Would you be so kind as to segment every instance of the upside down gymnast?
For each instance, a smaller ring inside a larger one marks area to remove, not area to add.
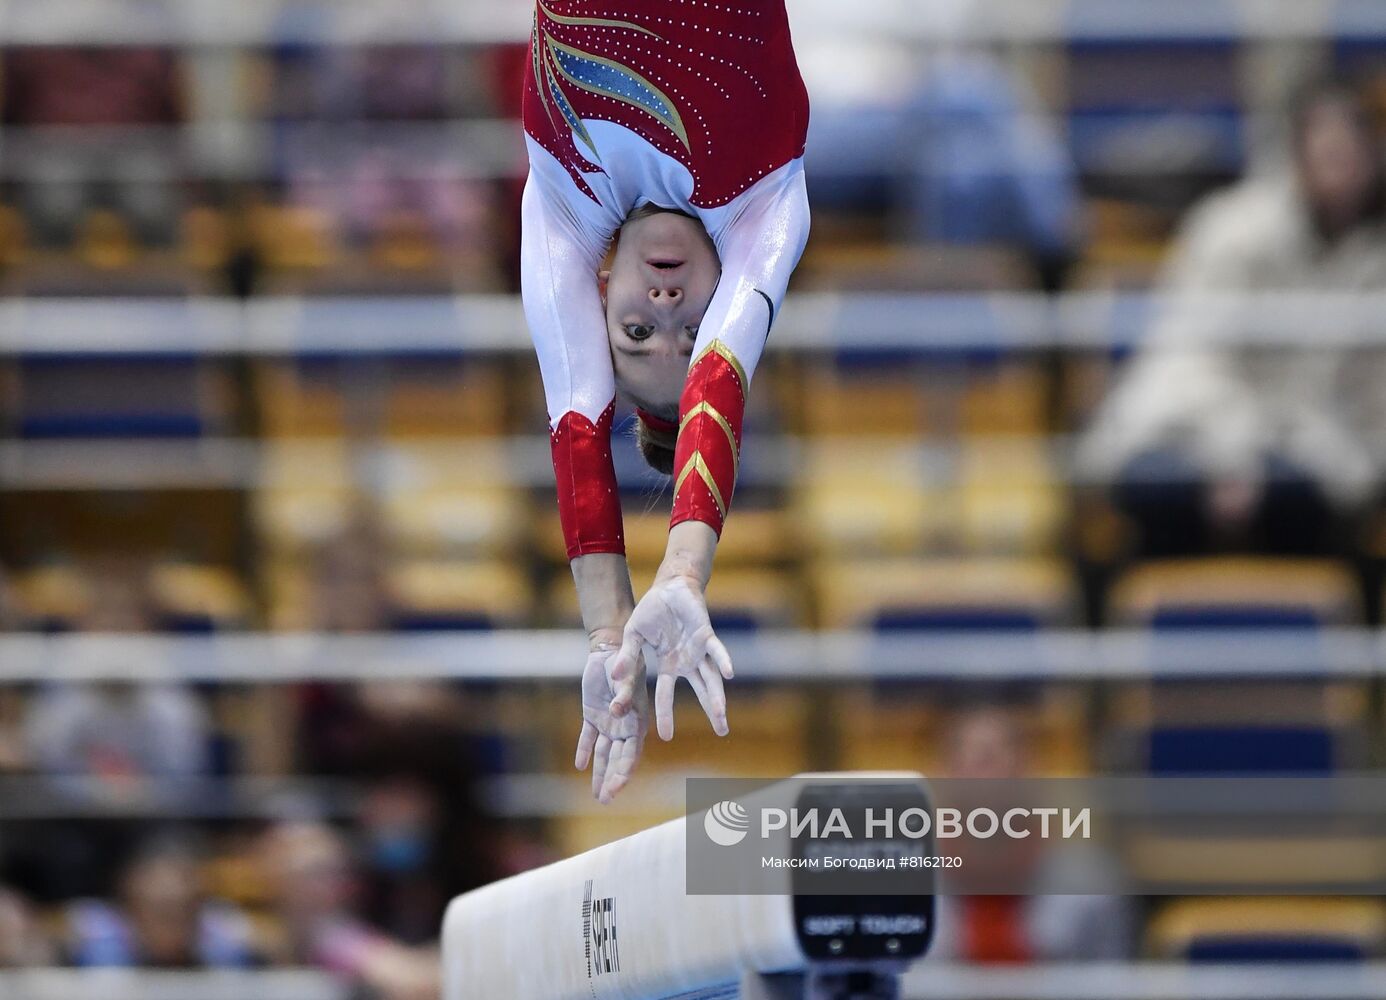
[[[809,217],[802,165],[809,106],[792,47],[784,0],[537,0],[522,110],[530,168],[522,202],[522,297],[545,388],[560,518],[590,648],[582,679],[583,721],[575,760],[579,770],[591,765],[593,794],[605,803],[627,784],[639,759],[648,727],[647,667],[656,670],[655,714],[659,736],[671,740],[676,678],[686,677],[717,734],[729,732],[723,680],[734,676],[730,657],[710,625],[704,594],[736,479],[746,393],[808,233]],[[648,463],[674,479],[672,516],[665,555],[650,591],[636,604],[625,557],[621,510],[611,452],[611,432],[617,397],[637,408],[637,441]]]

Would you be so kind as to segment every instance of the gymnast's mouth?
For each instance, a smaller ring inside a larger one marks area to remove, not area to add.
[[[674,270],[682,266],[685,262],[681,260],[662,258],[660,259],[650,259],[645,262],[650,266],[660,270]]]

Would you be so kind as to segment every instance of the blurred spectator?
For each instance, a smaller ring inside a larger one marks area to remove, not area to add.
[[[1087,874],[1108,863],[1104,858],[1083,849],[1044,849],[1034,840],[964,838],[953,842],[947,851],[962,855],[971,880],[982,870],[996,880],[997,887],[1024,886],[1029,895],[938,896],[937,928],[931,954],[935,959],[993,962],[1112,960],[1130,957],[1134,946],[1135,922],[1129,899],[1118,896],[1062,894],[1062,885],[1085,881]],[[944,772],[947,778],[980,781],[998,781],[1031,777],[1025,764],[1035,756],[1015,710],[986,706],[960,711],[953,720],[946,738]]]
[[[264,840],[264,863],[275,893],[275,913],[282,927],[282,938],[272,944],[271,954],[276,965],[314,965],[355,979],[384,1000],[435,1000],[440,990],[441,965],[435,949],[406,947],[363,922],[354,912],[359,878],[343,840],[331,827],[302,821],[273,828]]]
[[[908,109],[916,124],[906,157],[911,230],[916,239],[957,244],[1009,244],[1026,250],[1046,290],[1059,291],[1078,250],[1081,234],[1079,193],[1073,164],[1054,127],[1045,119],[1034,96],[997,60],[981,51],[941,54],[926,73]]]
[[[37,241],[49,245],[72,243],[86,214],[97,208],[114,212],[146,243],[167,243],[176,229],[179,139],[157,129],[180,124],[184,119],[184,83],[177,54],[171,50],[139,46],[104,47],[26,47],[4,51],[0,93],[0,122],[27,131],[7,142],[6,157],[23,179],[19,185],[20,201]]]
[[[112,785],[142,777],[187,777],[207,772],[210,722],[205,708],[184,686],[149,683],[134,685],[109,684],[88,686],[60,685],[47,688],[32,698],[25,726],[30,757],[36,770],[61,778],[90,777]]]
[[[1386,181],[1370,121],[1357,95],[1339,84],[1310,90],[1293,115],[1293,169],[1279,177],[1251,179],[1207,199],[1189,218],[1167,265],[1162,288],[1169,298],[1157,325],[1098,413],[1078,453],[1080,471],[1114,485],[1114,501],[1140,528],[1142,553],[1154,556],[1192,554],[1223,546],[1292,554],[1332,552],[1339,546],[1343,528],[1373,489],[1386,430],[1381,401],[1382,357],[1322,341],[1325,335],[1353,334],[1354,319],[1340,310],[1347,294],[1386,292]],[[1299,345],[1235,345],[1255,298],[1243,299],[1230,311],[1208,296],[1272,293],[1334,294],[1322,311],[1308,310]]]
[[[423,943],[435,936],[448,900],[458,894],[496,879],[501,873],[493,826],[477,803],[478,773],[474,748],[464,724],[464,698],[441,683],[388,682],[356,688],[322,687],[309,690],[305,699],[305,767],[313,772],[367,777],[369,782],[362,815],[364,904],[373,923],[409,944]]]
[[[422,943],[436,937],[442,914],[452,894],[439,877],[450,859],[440,856],[445,845],[439,843],[439,825],[443,806],[434,790],[412,775],[396,774],[373,783],[367,792],[360,823],[364,840],[368,907],[385,930],[409,943]],[[459,853],[477,845],[453,845]]]
[[[113,787],[140,777],[187,777],[208,771],[211,721],[205,708],[188,687],[173,683],[109,684],[94,685],[54,684],[42,689],[30,699],[24,725],[29,758],[36,771],[59,778],[95,778]],[[91,633],[136,633],[151,630],[152,622],[147,591],[143,583],[142,561],[114,557],[90,560],[86,575],[92,585],[92,604],[75,623],[81,631]]]
[[[162,968],[247,967],[253,963],[252,928],[246,917],[225,901],[206,899],[200,884],[199,857],[189,844],[172,839],[158,839],[142,848],[125,869],[120,880],[117,903],[86,899],[72,904],[67,911],[70,959],[77,966],[133,966]]]
[[[1029,86],[994,55],[967,38],[988,11],[971,0],[912,0],[875,11],[875,17],[924,21],[935,44],[929,49],[895,43],[885,31],[876,39],[853,38],[845,44],[836,32],[814,33],[799,48],[800,64],[815,102],[806,153],[816,205],[855,204],[889,210],[905,220],[907,234],[916,240],[960,244],[1006,244],[1027,253],[1046,288],[1058,290],[1082,240],[1081,209],[1074,164]],[[862,12],[836,3],[818,1],[795,9],[796,20],[850,19],[854,28]]]
[[[321,34],[343,31],[355,37],[390,38],[400,24],[408,24],[411,38],[439,16],[431,0],[410,0],[404,3],[335,12],[287,10],[279,26],[286,39],[275,55],[275,111],[278,122],[279,172],[290,204],[313,209],[342,227],[344,237],[358,244],[386,235],[427,231],[434,240],[455,250],[482,251],[489,243],[493,194],[487,186],[465,177],[467,158],[446,126],[454,113],[455,68],[446,47],[428,44],[302,45],[303,17],[329,17],[349,23],[315,26]]]
[[[57,801],[68,800],[82,806],[97,803],[106,806],[153,796],[168,804],[199,792],[169,780],[191,778],[209,772],[213,725],[206,707],[189,687],[177,683],[101,684],[54,683],[37,688],[26,700],[22,723],[23,753],[27,767],[43,778]],[[136,833],[131,823],[115,819],[81,822],[42,821],[26,827],[27,856],[25,888],[43,900],[107,892],[110,872],[130,848]],[[152,625],[140,562],[115,557],[90,561],[85,576],[92,583],[90,605],[75,622],[76,628],[88,633],[127,633],[147,631]]]
[[[42,932],[40,925],[27,900],[13,891],[0,884],[0,969],[52,965],[56,957],[56,949]]]

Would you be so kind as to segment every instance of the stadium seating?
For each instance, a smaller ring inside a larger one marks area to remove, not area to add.
[[[947,755],[951,720],[947,691],[880,683],[870,688],[844,689],[834,698],[833,715],[836,726],[832,743],[834,767],[849,770],[887,770],[906,766],[937,777],[950,777]],[[1027,776],[1052,778],[1089,775],[1092,765],[1086,692],[1052,685],[1019,699],[1007,710],[1026,748]]]
[[[1099,0],[1080,0],[1067,6],[1069,23],[1097,29],[1074,33],[1067,46],[1070,136],[1076,162],[1084,173],[1123,177],[1128,191],[1158,174],[1231,176],[1241,167],[1246,152],[1241,109],[1242,97],[1235,7],[1232,3],[1180,0],[1134,12],[1116,11]],[[1134,21],[1147,14],[1146,30],[1102,29],[1105,24],[1119,23],[1128,12]],[[1201,28],[1196,36],[1187,30],[1191,24]],[[1167,158],[1162,161],[1151,160],[1152,154]]]
[[[267,433],[278,437],[379,434],[402,438],[492,435],[502,432],[507,411],[505,383],[495,365],[474,359],[415,357],[364,357],[316,356],[291,363],[264,363],[258,370],[260,414]]]
[[[1046,556],[1059,550],[1060,533],[1068,516],[1067,500],[1045,438],[1037,436],[975,436],[964,439],[958,464],[957,507],[960,519],[958,538],[965,551],[987,554]]]
[[[528,623],[533,616],[534,598],[532,583],[520,568],[505,562],[462,562],[435,560],[412,560],[398,562],[386,571],[384,584],[390,625],[399,630],[467,629],[515,627]]]
[[[90,582],[80,570],[71,566],[56,564],[36,568],[14,574],[11,588],[15,615],[21,625],[40,630],[57,631],[74,628],[85,616],[91,608],[94,598]]]
[[[1368,691],[1363,684],[1257,679],[1241,681],[1161,682],[1128,687],[1114,699],[1107,736],[1107,765],[1119,771],[1167,778],[1303,778],[1353,772],[1366,766],[1370,739]],[[1317,826],[1298,835],[1266,833],[1262,825],[1250,822],[1217,830],[1182,830],[1176,825],[1135,835],[1128,846],[1131,871],[1151,884],[1230,886],[1253,884],[1277,886],[1350,885],[1381,876],[1379,846],[1361,831]]]
[[[163,629],[179,632],[210,631],[247,626],[251,619],[251,602],[243,584],[229,567],[167,563],[153,567],[149,576],[149,587],[156,621]]]
[[[821,562],[812,572],[821,626],[828,628],[872,627],[878,629],[905,628],[1035,630],[1072,621],[1075,612],[1073,584],[1063,564],[1042,560],[948,559],[920,560],[889,559]]]
[[[793,517],[808,553],[862,556],[919,553],[932,541],[944,539],[956,522],[955,496],[934,485],[928,473],[927,457],[917,445],[903,439],[820,440],[803,449],[791,501]]]
[[[1185,959],[1194,962],[1236,962],[1362,960],[1378,957],[1386,950],[1386,907],[1378,899],[1304,898],[1261,898],[1191,899],[1168,902],[1157,911],[1147,932],[1146,950],[1152,957]]]
[[[17,377],[20,390],[3,403],[3,414],[18,436],[39,439],[70,438],[189,438],[227,432],[234,414],[234,396],[225,372],[215,366],[187,357],[162,357],[116,356],[110,357],[54,358],[31,357],[19,363]]]
[[[1209,627],[1251,628],[1261,626],[1287,627],[1344,624],[1360,619],[1360,598],[1350,571],[1332,561],[1227,558],[1158,562],[1136,567],[1115,584],[1111,593],[1109,618],[1116,624],[1152,626],[1156,628]]]
[[[527,541],[528,527],[534,520],[525,492],[513,482],[510,456],[503,440],[463,439],[422,443],[400,441],[381,452],[379,513],[383,535],[393,551],[421,556],[431,554],[469,555],[514,553]]]
[[[681,813],[685,775],[772,776],[814,769],[948,769],[954,722],[973,705],[999,706],[1018,727],[1032,775],[1315,776],[1351,774],[1386,762],[1386,704],[1379,634],[1386,594],[1362,600],[1356,566],[1341,561],[1212,557],[1130,566],[1120,519],[1094,484],[1070,481],[1066,457],[1159,302],[1151,295],[1171,236],[1199,195],[1238,174],[1295,82],[1325,69],[1363,78],[1386,117],[1386,46],[1380,0],[1323,0],[1276,19],[1268,4],[1237,0],[1063,1],[974,12],[999,43],[970,53],[1017,75],[1068,144],[1082,178],[1083,224],[1064,289],[1093,297],[1041,299],[1036,262],[1016,245],[940,246],[908,241],[909,212],[884,174],[921,165],[907,150],[880,170],[863,208],[814,204],[814,233],[750,395],[740,484],[707,597],[712,620],[738,656],[727,739],[714,736],[687,686],[679,686],[676,742],[649,741],[638,781],[610,808],[591,803],[589,777],[572,770],[583,637],[548,470],[544,390],[518,324],[518,210],[523,162],[515,74],[529,70],[522,31],[507,43],[447,40],[450,116],[412,119],[402,131],[445,134],[472,199],[461,239],[416,210],[384,212],[366,229],[297,188],[283,148],[288,131],[375,135],[369,110],[343,106],[321,120],[270,99],[274,66],[313,56],[297,34],[334,27],[333,5],[284,3],[285,19],[233,18],[247,37],[215,41],[219,18],[176,18],[207,37],[186,53],[189,125],[178,132],[176,237],[154,240],[94,188],[73,236],[55,245],[22,195],[27,167],[9,117],[0,131],[0,342],[19,333],[46,352],[1,355],[0,508],[0,627],[27,632],[132,629],[161,633],[245,632],[212,645],[259,649],[257,633],[343,632],[343,648],[391,649],[388,632],[553,628],[572,644],[571,674],[552,679],[439,681],[463,705],[458,724],[483,776],[447,806],[493,814],[511,868],[586,849]],[[214,894],[252,910],[258,938],[282,944],[289,931],[270,911],[276,892],[250,844],[263,820],[321,811],[365,834],[358,810],[375,775],[349,775],[338,818],[302,771],[337,753],[339,735],[305,708],[327,685],[275,673],[271,683],[198,682],[216,774],[257,794],[244,816],[198,819],[216,858],[203,873]],[[1386,906],[1379,898],[1156,899],[1142,925],[1146,958],[1198,963],[1386,959]],[[1386,877],[1377,843],[1338,830],[1290,840],[1241,831],[1196,843],[1175,830],[1131,844],[1133,872],[1159,889],[1259,881],[1287,894]],[[1142,672],[1167,640],[1197,646],[1207,628],[1251,650],[1226,672],[1211,654],[1173,680],[1115,668],[1101,678],[1046,675],[1049,663],[986,663],[985,678],[848,663],[847,677],[756,655],[780,639],[793,650],[896,649],[910,642],[1063,650],[1128,652]],[[636,455],[629,414],[613,434],[636,597],[647,587],[668,543],[668,485]],[[177,353],[61,354],[44,340],[49,296],[76,334],[142,340],[147,295],[172,319],[147,340]],[[40,781],[26,748],[25,715],[40,679],[0,686],[0,774]],[[194,327],[208,315],[253,326],[246,348],[202,356]],[[1361,643],[1363,679],[1320,676],[1317,652]],[[116,484],[93,489],[83,454],[116,468],[148,438],[163,438]],[[1255,638],[1306,650],[1304,669],[1257,670]],[[914,65],[933,58],[932,27],[913,23],[890,39]],[[1386,516],[1378,509],[1354,557],[1378,571],[1386,561]],[[860,66],[872,102],[900,101],[915,81],[877,79]],[[456,348],[429,320],[454,316],[488,348]],[[428,351],[394,351],[392,322],[422,331]],[[348,721],[369,685],[335,685]],[[1,859],[0,880],[27,880],[23,853]],[[510,60],[490,89],[481,76],[503,49]],[[29,665],[67,644],[38,637]],[[64,929],[61,901],[44,916],[56,939]],[[137,465],[174,481],[141,487]],[[905,313],[928,292],[928,324]],[[0,830],[6,853],[32,832]],[[1066,980],[1044,977],[1033,990],[1063,992]],[[69,14],[24,22],[40,34]],[[401,636],[400,649],[429,647],[429,637]],[[112,590],[132,606],[105,617]],[[475,30],[470,8],[448,30]],[[83,825],[58,816],[55,838]],[[1089,606],[1102,627],[1079,632]],[[108,825],[152,827],[132,814]]]
[[[1364,686],[1355,683],[1257,679],[1244,681],[1194,681],[1136,685],[1125,690],[1112,706],[1113,764],[1162,774],[1313,773],[1349,769],[1364,763],[1369,702]]]

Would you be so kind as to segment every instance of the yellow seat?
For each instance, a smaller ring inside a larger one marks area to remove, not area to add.
[[[347,401],[340,386],[336,367],[327,363],[315,363],[307,372],[298,370],[291,363],[275,361],[259,364],[256,369],[256,395],[260,408],[260,421],[267,436],[287,438],[322,436],[337,438],[344,436],[348,430]]]
[[[260,257],[272,272],[304,273],[324,269],[340,259],[341,247],[329,215],[316,209],[299,206],[285,207],[258,205],[251,212],[252,232]]]
[[[12,267],[23,263],[28,253],[28,237],[27,228],[21,214],[17,210],[0,204],[0,267]]]
[[[12,579],[12,591],[16,611],[22,623],[50,627],[75,628],[90,611],[95,600],[95,593],[91,582],[82,571],[72,566],[50,565],[18,573]]]
[[[802,388],[798,394],[800,410],[796,415],[796,423],[812,436],[838,435],[851,437],[893,435],[917,435],[933,425],[937,417],[934,397],[930,394],[918,367],[913,365],[846,369],[827,364],[805,366]]]
[[[641,768],[649,781],[681,785],[683,776],[753,777],[787,775],[813,769],[815,759],[810,730],[811,694],[778,686],[752,686],[735,679],[727,683],[729,735],[720,738],[713,731],[691,688],[681,681],[676,689],[675,740],[666,744],[654,733],[653,722]]]
[[[397,443],[388,449],[386,474],[379,509],[384,535],[394,551],[401,554],[454,556],[510,553],[520,548],[533,519],[526,491],[516,484],[504,443],[482,439],[465,439],[448,441]]]
[[[395,551],[420,555],[433,554],[468,555],[513,552],[523,536],[530,513],[523,492],[508,488],[450,486],[396,493],[382,500],[380,512],[385,532]]]
[[[357,490],[353,456],[346,441],[314,438],[307,440],[268,440],[259,451],[258,488],[252,498],[252,515],[257,533],[273,555],[292,555],[337,539],[366,509],[367,500]]]
[[[394,624],[401,628],[497,627],[519,627],[531,624],[535,604],[532,585],[522,569],[501,561],[465,562],[420,559],[400,562],[389,568],[385,575],[385,589]]]
[[[93,209],[82,219],[75,241],[74,249],[78,260],[88,267],[101,271],[118,270],[132,265],[142,251],[128,222],[118,214],[108,209]]]
[[[1247,557],[1173,560],[1150,563],[1131,570],[1113,587],[1110,602],[1112,620],[1123,625],[1158,624],[1171,620],[1206,620],[1211,624],[1347,624],[1360,620],[1360,600],[1353,574],[1343,565],[1329,560],[1256,558]]]
[[[1147,928],[1145,950],[1151,958],[1186,958],[1210,960],[1255,958],[1261,961],[1313,958],[1371,958],[1381,955],[1386,946],[1386,903],[1374,898],[1259,897],[1248,898],[1180,899],[1166,903],[1155,915]]]
[[[940,777],[950,777],[946,769],[951,714],[932,693],[901,691],[895,685],[846,692],[834,702],[837,735],[833,745],[839,750],[832,767],[845,770],[917,770]],[[1086,703],[1080,690],[1051,685],[1044,689],[1038,701],[1010,711],[1030,751],[1026,756],[1030,776],[1046,777],[1077,776],[1090,773],[1091,766]]]
[[[317,610],[312,577],[298,556],[290,555],[266,558],[261,572],[260,583],[267,610],[268,625],[272,630],[289,631],[312,630],[317,623],[315,619]]]
[[[884,692],[857,690],[843,693],[834,703],[837,758],[833,766],[842,770],[917,770],[927,774],[938,773],[937,734],[942,713],[934,700],[918,697],[906,697],[895,691]]]
[[[1036,287],[1036,274],[1021,252],[1006,246],[920,245],[881,240],[871,242],[823,240],[812,244],[800,268],[800,283],[802,288],[862,291],[1009,291]]]
[[[994,559],[894,559],[819,561],[812,572],[822,628],[866,627],[898,619],[939,627],[1027,627],[1065,624],[1075,616],[1077,595],[1069,571],[1058,561]]]
[[[960,516],[960,537],[966,549],[976,552],[1043,555],[1055,551],[1068,509],[1066,492],[1049,454],[1045,439],[1038,437],[989,437],[967,439],[961,447],[957,506]]]
[[[180,222],[180,252],[183,260],[187,265],[200,272],[213,272],[225,267],[233,251],[233,227],[225,212],[205,205],[192,207],[184,213]]]
[[[819,554],[867,555],[918,552],[931,542],[949,537],[959,518],[956,492],[934,488],[923,456],[914,440],[899,438],[874,438],[861,440],[817,440],[805,446],[792,500],[793,518],[805,546]]]
[[[248,625],[251,614],[251,600],[245,586],[229,568],[220,566],[196,565],[184,563],[170,563],[152,567],[148,579],[150,597],[156,614],[168,627],[229,628]]]
[[[960,405],[960,426],[965,435],[981,435],[1030,436],[1044,434],[1048,429],[1049,385],[1043,372],[1032,363],[1005,361],[999,363],[969,368]]]
[[[268,361],[257,366],[257,394],[262,422],[269,436],[294,437],[379,433],[396,438],[454,438],[462,436],[496,437],[505,431],[508,387],[501,367],[495,363],[458,358],[420,360],[403,357],[390,360],[358,383],[353,380],[350,361],[311,359],[300,362]]]
[[[356,500],[347,489],[325,486],[314,488],[282,488],[259,491],[254,500],[256,524],[262,538],[270,548],[282,552],[294,552],[325,543],[338,536],[350,521],[352,508]]]
[[[400,359],[391,361],[387,378],[384,419],[386,433],[398,437],[454,437],[471,435],[493,437],[504,432],[507,409],[507,387],[502,368],[498,364],[469,358],[434,359],[423,361]]]

